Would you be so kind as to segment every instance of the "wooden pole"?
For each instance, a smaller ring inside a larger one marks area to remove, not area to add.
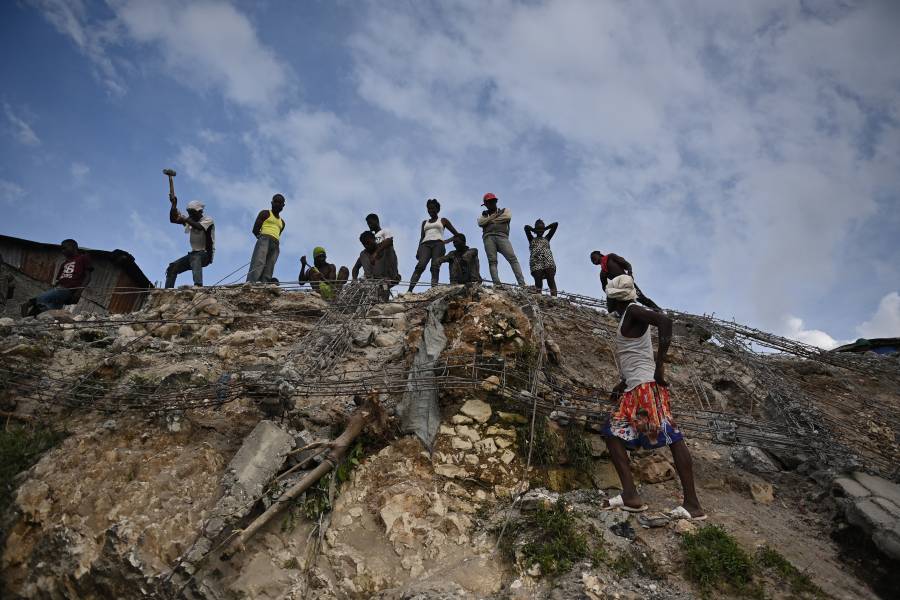
[[[262,514],[229,543],[222,554],[222,559],[226,561],[243,548],[246,541],[250,538],[286,507],[290,501],[299,496],[313,486],[326,474],[342,461],[346,455],[352,443],[360,434],[366,425],[375,418],[377,411],[377,405],[374,398],[370,398],[365,405],[356,410],[351,416],[343,433],[329,444],[330,450],[328,454],[321,464],[311,471],[302,479],[286,491]]]

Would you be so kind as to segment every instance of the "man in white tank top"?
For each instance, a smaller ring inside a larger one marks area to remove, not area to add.
[[[682,434],[677,428],[671,414],[668,386],[665,380],[665,360],[672,334],[672,321],[667,315],[636,305],[637,294],[632,277],[622,275],[607,283],[607,306],[611,314],[619,314],[620,322],[616,334],[616,353],[622,380],[613,391],[613,396],[620,400],[618,408],[610,415],[603,432],[612,461],[622,484],[622,494],[608,501],[608,508],[618,508],[631,512],[642,512],[648,508],[642,501],[637,491],[630,468],[626,449],[669,447],[683,488],[684,502],[669,513],[671,517],[701,520],[706,518],[696,494],[691,457]],[[658,331],[658,348],[655,359],[649,326],[655,326]]]

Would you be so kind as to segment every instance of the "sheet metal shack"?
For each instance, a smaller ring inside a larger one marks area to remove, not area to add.
[[[81,248],[82,252],[89,254],[94,268],[91,281],[78,303],[72,310],[76,313],[126,313],[139,309],[152,285],[136,263],[132,255],[120,249],[110,251]],[[6,299],[7,294],[3,293],[2,313],[6,316],[20,316],[19,307],[26,300],[50,288],[63,258],[59,244],[49,244],[0,235],[0,280],[0,287],[6,288],[9,284],[14,287],[13,298]]]

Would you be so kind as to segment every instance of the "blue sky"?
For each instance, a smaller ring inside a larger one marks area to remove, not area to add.
[[[377,212],[396,233],[401,274],[410,277],[425,198],[438,197],[445,216],[480,246],[476,221],[482,193],[493,191],[513,212],[513,240],[521,261],[527,264],[527,244],[521,227],[537,218],[561,223],[554,243],[560,288],[600,296],[596,269],[586,260],[590,250],[615,251],[632,260],[641,287],[661,305],[730,318],[825,346],[861,336],[900,335],[900,2],[877,1],[621,2],[588,0],[415,2],[222,2],[31,0],[2,3],[0,23],[0,200],[2,233],[45,241],[74,237],[87,247],[128,249],[152,280],[163,280],[166,264],[186,252],[186,235],[168,221],[164,167],[175,167],[180,200],[201,199],[217,223],[218,251],[205,280],[213,282],[250,260],[252,219],[277,191],[287,196],[286,229],[276,277],[295,281],[300,256],[323,244],[338,264],[353,264],[366,213]],[[501,276],[513,279],[501,260]]]

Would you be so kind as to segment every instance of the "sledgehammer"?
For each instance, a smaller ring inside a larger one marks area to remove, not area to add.
[[[168,177],[170,193],[170,197],[174,197],[175,194],[174,189],[174,179],[173,179],[176,175],[176,171],[172,169],[163,169],[162,173]]]

